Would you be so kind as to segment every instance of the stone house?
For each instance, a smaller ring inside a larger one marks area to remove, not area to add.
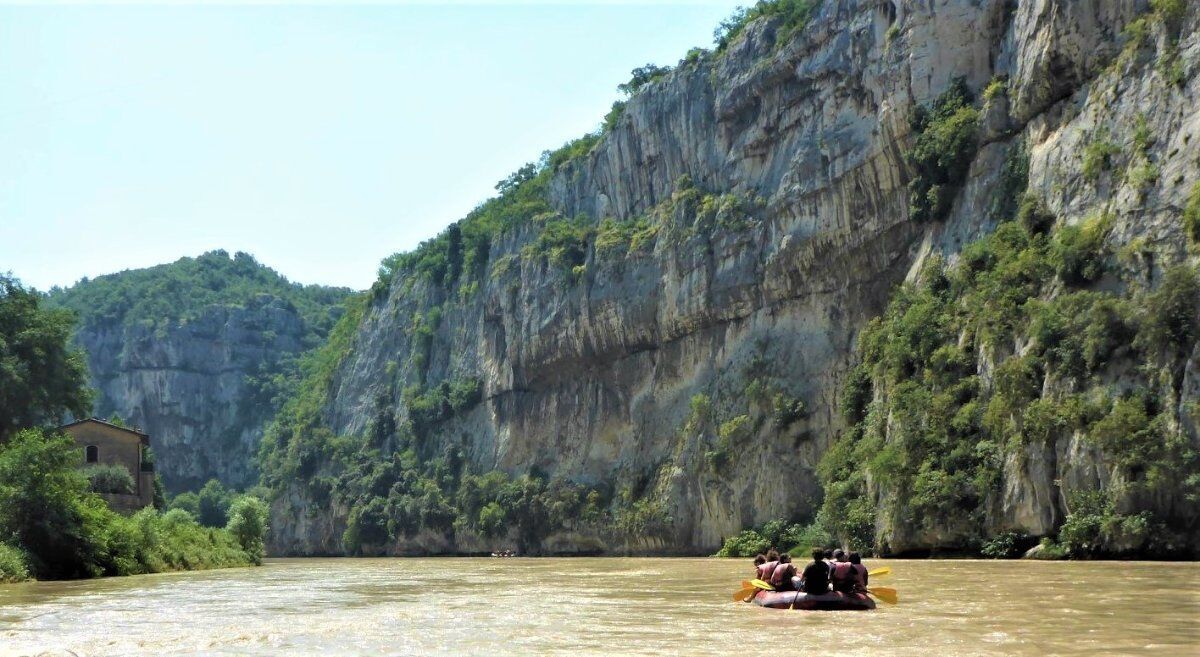
[[[100,493],[114,510],[128,513],[153,505],[154,472],[152,465],[144,460],[145,449],[149,447],[149,436],[141,431],[119,426],[93,417],[65,425],[59,429],[71,436],[81,450],[81,467],[95,465],[117,465],[128,469],[134,483],[134,489],[131,494],[115,493]]]

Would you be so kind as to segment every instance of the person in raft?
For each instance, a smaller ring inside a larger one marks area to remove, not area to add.
[[[759,578],[761,566],[767,562],[766,557],[764,553],[759,553],[754,557],[755,578]]]
[[[776,549],[772,547],[765,555],[766,562],[756,567],[756,578],[765,582],[770,582],[772,576],[776,567],[779,565],[780,555]]]
[[[854,578],[854,586],[856,591],[865,591],[868,585],[869,576],[868,569],[862,564],[860,552],[851,552],[849,555],[849,560]]]
[[[779,562],[768,581],[773,586],[776,591],[789,591],[796,590],[796,584],[792,579],[798,574],[789,554],[784,553],[779,556]]]
[[[830,578],[833,590],[842,593],[850,593],[854,592],[857,579],[856,573],[854,571],[846,553],[839,549],[834,552],[835,558],[835,562],[830,570]]]
[[[801,589],[811,595],[819,595],[829,592],[829,567],[824,560],[825,552],[819,548],[812,551],[813,562],[807,565],[804,569],[801,576]]]

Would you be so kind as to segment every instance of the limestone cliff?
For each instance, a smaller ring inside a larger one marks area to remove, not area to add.
[[[405,478],[388,474],[351,492],[348,473],[369,463],[400,463],[407,447],[421,460],[456,451],[471,472],[531,473],[595,490],[595,503],[522,547],[532,551],[711,553],[730,534],[775,517],[811,518],[824,496],[814,468],[845,426],[837,405],[862,326],[885,309],[892,289],[936,253],[954,260],[961,246],[990,232],[1002,218],[1005,162],[1028,153],[1028,181],[1066,225],[1101,210],[1114,215],[1113,249],[1136,242],[1149,261],[1120,273],[1153,285],[1157,271],[1188,257],[1179,217],[1197,174],[1197,13],[1193,4],[1163,20],[1137,0],[1064,1],[940,0],[929,2],[827,0],[785,41],[782,19],[768,15],[751,22],[721,51],[693,56],[639,90],[602,133],[553,154],[533,180],[520,180],[545,202],[517,220],[502,222],[476,252],[462,241],[482,215],[469,217],[442,244],[450,265],[434,267],[422,254],[401,261],[367,298],[319,382],[305,424],[283,424],[266,448],[275,469],[274,550],[287,553],[337,553],[374,518],[364,551],[397,553],[485,549],[519,537],[503,528],[488,530],[483,514],[430,532],[423,506],[421,531],[395,531],[416,512],[404,506],[419,493],[388,497]],[[964,178],[936,222],[910,221],[912,117],[958,81],[963,80],[979,108],[978,141]],[[1082,174],[1085,146],[1099,138],[1127,144],[1136,117],[1158,136],[1143,154],[1158,175],[1136,182]],[[1039,492],[1058,471],[1010,473],[1002,517],[1045,535],[1062,514]],[[937,535],[908,538],[896,529],[892,549],[936,548]],[[1063,457],[1074,467],[1108,467],[1092,452]],[[366,441],[356,462],[334,435]],[[454,403],[452,392],[475,381],[480,391]],[[398,437],[410,426],[417,440]]]
[[[320,341],[339,312],[340,302],[348,291],[292,285],[245,254],[231,258],[220,251],[166,265],[85,280],[68,289],[51,292],[50,304],[73,309],[81,317],[75,341],[86,352],[93,386],[97,389],[94,414],[107,418],[114,415],[150,434],[159,472],[168,491],[175,492],[198,488],[211,477],[237,489],[252,486],[259,480],[254,458],[265,426],[290,388],[287,378],[294,378],[297,358]]]

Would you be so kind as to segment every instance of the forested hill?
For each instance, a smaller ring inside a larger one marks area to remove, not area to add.
[[[716,48],[685,53],[676,66],[639,68],[598,130],[523,168],[498,186],[500,194],[416,251],[387,259],[379,282],[347,314],[262,442],[263,481],[273,490],[273,548],[284,553],[430,553],[517,547],[523,552],[706,553],[746,527],[780,519],[809,525],[803,537],[895,554],[953,552],[1011,554],[1045,539],[1048,553],[1195,555],[1199,482],[1196,246],[1200,222],[1200,12],[1187,0],[937,0],[768,0],[720,25]]]
[[[51,289],[46,305],[71,309],[79,316],[75,341],[85,350],[96,395],[94,414],[105,417],[115,414],[151,433],[164,483],[172,491],[195,488],[214,476],[230,486],[246,487],[258,481],[253,459],[264,426],[295,384],[300,354],[321,344],[340,315],[350,290],[292,283],[245,252],[231,255],[220,250],[162,265],[86,279],[67,289]]]

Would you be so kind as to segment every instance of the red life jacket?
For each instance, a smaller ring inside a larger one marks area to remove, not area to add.
[[[780,563],[774,570],[768,582],[777,589],[781,589],[785,584],[785,580],[789,580],[795,573],[795,568],[793,564],[789,563]],[[786,582],[790,587],[790,581]]]
[[[852,570],[856,578],[855,584],[865,587],[867,583],[867,574],[868,572],[864,564],[852,564]]]
[[[836,562],[832,568],[831,577],[832,584],[835,591],[847,591],[853,589],[853,575],[852,564],[845,562]]]
[[[757,570],[758,575],[758,579],[769,583],[777,566],[779,565],[779,561],[770,561],[759,566]]]

